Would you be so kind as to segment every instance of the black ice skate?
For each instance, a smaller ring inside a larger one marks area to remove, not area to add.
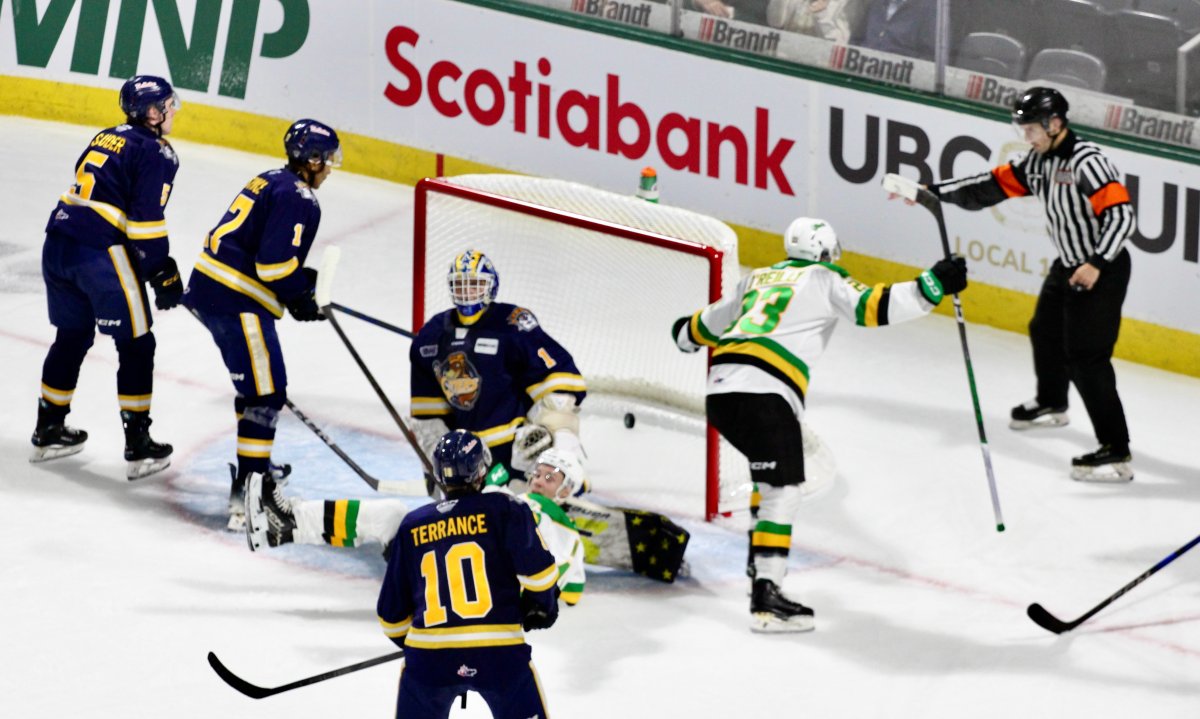
[[[1034,428],[1055,427],[1066,426],[1069,422],[1066,406],[1052,407],[1041,405],[1035,398],[1017,406],[1012,409],[1011,414],[1010,428],[1016,430],[1024,430]]]
[[[170,457],[173,451],[172,445],[154,441],[149,434],[149,427],[152,422],[147,412],[122,411],[121,416],[125,434],[125,445],[124,456],[127,462],[127,479],[134,480],[149,476],[170,467]]]
[[[276,547],[293,541],[293,534],[296,528],[296,520],[291,508],[291,501],[283,496],[280,485],[273,480],[258,473],[251,473],[246,480],[245,507],[245,529],[248,545],[253,552],[265,546]]]
[[[813,610],[784,596],[775,582],[767,579],[756,579],[753,584],[751,602],[751,631],[765,633],[801,632],[812,631],[815,627]]]
[[[88,436],[86,431],[70,427],[60,423],[37,428],[31,438],[34,449],[29,461],[35,463],[72,455],[81,452]]]
[[[1071,478],[1078,481],[1115,483],[1133,481],[1134,475],[1131,466],[1131,455],[1127,447],[1115,448],[1110,445],[1103,445],[1096,451],[1072,458]]]
[[[67,411],[49,403],[43,398],[39,398],[36,428],[30,440],[34,448],[29,461],[35,463],[72,455],[81,451],[89,435],[86,431],[66,426],[64,422]]]

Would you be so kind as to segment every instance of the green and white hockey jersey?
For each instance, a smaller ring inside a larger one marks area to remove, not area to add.
[[[531,507],[539,531],[557,564],[559,576],[558,583],[561,593],[561,599],[569,605],[574,605],[580,600],[586,580],[584,546],[575,525],[562,508],[552,500],[536,493],[528,493],[519,496]]]
[[[790,403],[797,417],[801,417],[810,378],[810,368],[824,353],[838,320],[844,318],[867,328],[908,321],[928,314],[943,298],[942,286],[929,270],[913,281],[868,286],[853,279],[846,270],[834,264],[788,260],[752,271],[739,282],[736,292],[696,312],[676,339],[682,349],[693,349],[699,345],[714,347],[707,385],[708,394],[743,392],[780,394]]]

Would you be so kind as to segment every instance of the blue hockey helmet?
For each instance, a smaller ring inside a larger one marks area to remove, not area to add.
[[[498,292],[499,278],[494,266],[489,258],[481,252],[473,249],[468,249],[454,258],[450,266],[447,279],[451,298],[457,308],[459,316],[463,321],[469,324],[475,321],[495,298]]]
[[[137,75],[126,81],[120,90],[119,99],[121,108],[131,121],[141,123],[146,120],[148,108],[155,107],[161,113],[165,114],[168,106],[172,106],[177,110],[180,106],[179,99],[170,83],[161,77],[149,75]]]
[[[318,121],[310,119],[296,120],[288,129],[283,139],[285,150],[289,160],[304,164],[313,159],[334,167],[340,166],[342,157],[338,135],[334,129]]]
[[[479,490],[491,463],[491,454],[484,442],[477,436],[465,430],[457,429],[447,433],[440,438],[432,454],[432,462],[434,466],[435,478],[439,485],[448,493],[455,490]]]

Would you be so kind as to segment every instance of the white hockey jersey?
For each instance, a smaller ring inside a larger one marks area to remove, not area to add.
[[[561,592],[560,598],[569,605],[574,605],[580,600],[586,580],[584,564],[584,547],[580,536],[573,522],[559,505],[552,500],[535,493],[527,493],[520,496],[531,508],[539,530],[558,566],[559,577],[557,582]]]
[[[798,419],[802,415],[812,367],[823,354],[840,317],[861,326],[874,327],[911,320],[928,314],[943,297],[940,283],[928,270],[915,281],[867,286],[853,279],[846,270],[834,264],[789,260],[752,271],[740,281],[734,293],[696,312],[675,338],[681,349],[691,350],[700,345],[714,347],[707,385],[708,394],[741,392],[779,394],[790,403]]]

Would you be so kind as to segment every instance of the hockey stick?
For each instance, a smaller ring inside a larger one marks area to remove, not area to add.
[[[340,304],[335,302],[331,302],[327,305],[336,310],[401,335],[410,339],[415,338],[415,334],[410,331]]]
[[[219,677],[234,689],[251,698],[260,699],[291,690],[392,661],[403,657],[404,653],[402,650],[395,652],[276,687],[261,687],[250,683],[239,677],[223,665],[215,653],[210,651],[207,656],[210,665]]]
[[[986,472],[997,531],[1001,533],[1005,530],[988,443],[984,426],[972,363],[970,356],[961,301],[958,294],[954,294],[952,298],[974,410],[981,450]],[[949,243],[941,202],[934,194],[914,181],[889,172],[884,176],[882,184],[885,191],[898,195],[907,200],[920,204],[933,214],[937,224],[944,255],[948,260],[952,255]]]
[[[418,480],[381,480],[374,477],[367,472],[359,465],[318,426],[289,399],[286,402],[286,407],[361,478],[374,490],[384,493],[411,496],[427,496],[427,490],[424,481]]]
[[[1070,622],[1065,622],[1053,616],[1037,602],[1028,606],[1027,611],[1029,618],[1041,627],[1056,634],[1061,634],[1078,626],[1170,563],[1200,543],[1200,535],[1189,542],[1107,598],[1099,604],[1080,617]]]
[[[341,340],[381,401],[422,463],[425,470],[427,489],[432,493],[434,471],[432,464],[421,447],[418,439],[400,416],[337,321],[330,297],[333,277],[340,258],[340,247],[329,246],[323,255],[316,288],[316,300],[322,312]]]

